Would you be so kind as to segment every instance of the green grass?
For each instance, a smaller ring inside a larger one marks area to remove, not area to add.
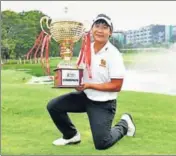
[[[87,155],[96,154],[100,155],[139,154],[175,154],[176,150],[175,146],[176,130],[176,97],[158,94],[142,93],[136,92],[122,91],[119,95],[117,112],[113,124],[114,124],[119,120],[122,113],[127,112],[133,114],[137,129],[136,138],[125,137],[111,148],[101,151],[95,150],[93,143],[87,116],[86,114],[69,114],[73,122],[81,133],[82,139],[82,144],[62,147],[56,147],[51,144],[53,140],[61,136],[51,120],[46,109],[47,103],[50,99],[68,92],[73,91],[68,89],[52,89],[50,85],[31,85],[25,84],[32,76],[22,71],[6,70],[2,70],[2,92],[1,96],[2,100],[1,110],[2,114],[1,124],[1,155],[62,155],[67,154],[82,155],[89,154]]]
[[[3,70],[11,69],[12,70],[24,70],[26,73],[37,76],[41,76],[46,75],[43,69],[42,68],[41,70],[42,66],[39,62],[38,64],[4,64],[2,67]],[[123,55],[125,64],[127,66],[133,63],[134,61],[134,59],[133,59],[136,54],[125,54]],[[50,61],[50,67],[51,75],[55,74],[54,73],[53,70],[54,70],[61,59],[57,57],[56,58],[52,58]],[[74,57],[73,60],[74,61],[76,62],[77,57]]]
[[[14,70],[23,70],[27,73],[31,75],[40,76],[46,75],[43,69],[42,70],[42,66],[39,62],[38,64],[6,64],[2,65],[2,69],[5,70],[9,69]],[[52,76],[54,72],[52,71],[54,70],[61,59],[59,58],[54,58],[50,60],[50,69]],[[74,59],[75,61],[75,58]]]

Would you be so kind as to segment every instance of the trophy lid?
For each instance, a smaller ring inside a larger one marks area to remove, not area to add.
[[[83,34],[85,30],[85,26],[84,26],[83,22],[80,21],[75,19],[76,18],[71,18],[68,13],[68,7],[65,7],[64,10],[64,16],[63,14],[62,18],[58,18],[51,21],[50,26],[50,31],[52,36],[58,43],[63,41],[64,40],[71,40],[72,42],[76,42],[80,39]]]
[[[67,22],[65,21],[69,22],[73,22],[80,23],[80,25],[85,25],[83,24],[84,22],[80,20],[79,20],[75,17],[70,17],[70,14],[68,12],[68,8],[66,5],[64,8],[64,15],[63,13],[62,17],[56,18],[52,20],[51,24],[52,24],[59,21],[60,22]]]

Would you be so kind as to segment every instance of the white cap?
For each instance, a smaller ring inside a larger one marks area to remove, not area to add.
[[[96,21],[101,20],[102,20],[106,21],[106,22],[110,27],[112,31],[113,27],[113,26],[110,18],[103,14],[100,14],[100,16],[99,14],[93,22],[93,25]]]

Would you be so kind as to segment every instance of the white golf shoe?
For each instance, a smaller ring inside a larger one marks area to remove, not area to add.
[[[136,131],[136,128],[131,115],[126,113],[122,115],[121,119],[125,120],[127,122],[128,126],[127,136],[134,136]]]
[[[54,141],[53,140],[53,145],[60,146],[71,144],[76,144],[81,142],[81,138],[80,133],[77,133],[75,136],[69,139],[60,138]]]

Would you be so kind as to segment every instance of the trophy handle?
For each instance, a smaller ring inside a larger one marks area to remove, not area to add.
[[[40,21],[40,25],[43,32],[48,35],[48,33],[44,30],[42,22],[45,20],[46,20],[46,25],[48,29],[50,29],[49,22],[49,17],[47,16],[45,16],[41,18]]]

